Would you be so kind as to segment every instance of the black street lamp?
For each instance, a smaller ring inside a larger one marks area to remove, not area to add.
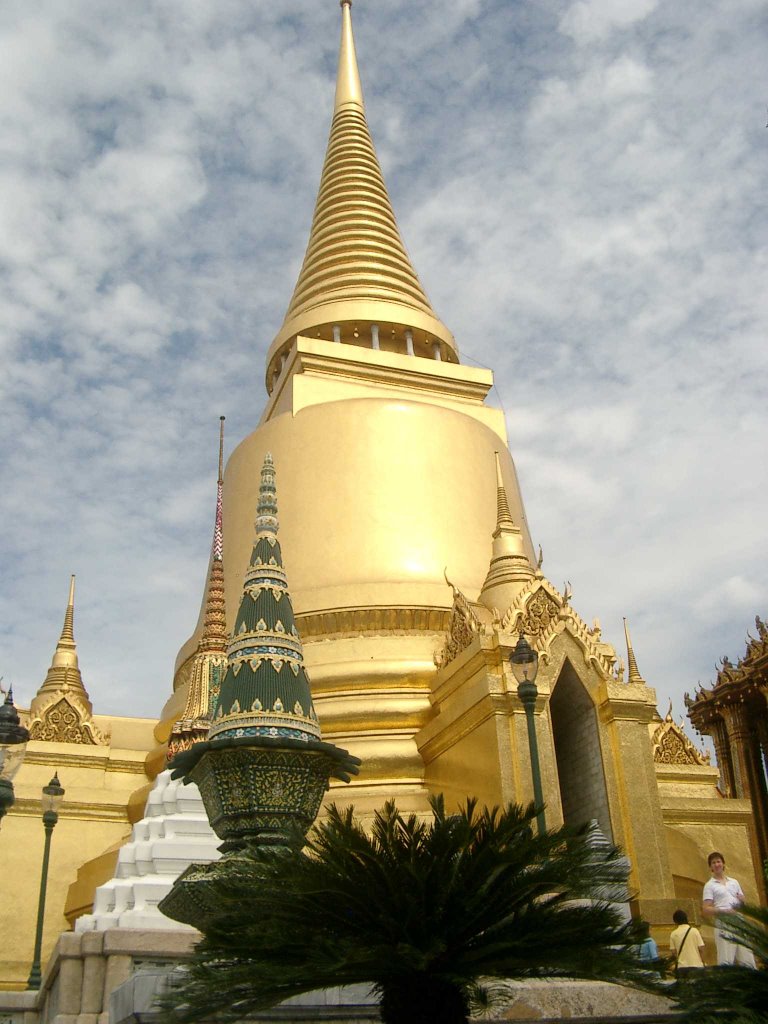
[[[509,658],[512,671],[518,683],[517,694],[524,708],[526,717],[534,797],[534,801],[537,808],[537,823],[539,834],[545,834],[546,827],[537,738],[535,725],[534,712],[538,692],[535,681],[538,670],[539,655],[530,645],[521,631],[515,648]]]
[[[10,688],[4,702],[0,707],[0,822],[14,802],[15,798],[12,780],[17,773],[23,760],[29,736],[28,730],[20,724],[19,716],[13,702],[12,690]]]
[[[65,792],[59,781],[56,772],[48,785],[43,787],[42,794],[43,823],[45,831],[45,841],[41,877],[35,944],[32,965],[27,986],[27,990],[39,990],[42,978],[41,969],[41,957],[47,882],[52,832],[58,820],[58,814]]]

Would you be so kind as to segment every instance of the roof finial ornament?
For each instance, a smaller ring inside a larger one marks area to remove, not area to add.
[[[75,575],[71,574],[68,602],[61,634],[59,642],[59,646],[74,646],[73,617],[74,611]]]
[[[497,530],[504,526],[509,527],[517,531],[518,529],[515,524],[510,511],[506,491],[504,486],[500,463],[499,452],[495,451],[495,461],[497,488]]]
[[[644,683],[644,680],[640,673],[633,649],[629,629],[627,618],[623,617],[625,636],[627,648],[628,683]]]
[[[341,0],[342,16],[342,32],[334,110],[337,111],[342,107],[348,104],[354,104],[364,110],[364,103],[362,87],[359,73],[351,21],[351,0]]]
[[[522,532],[512,517],[502,474],[499,451],[494,452],[496,481],[496,527],[493,533],[492,555],[488,572],[478,599],[486,607],[493,612],[497,608],[508,610],[525,584],[533,578],[535,573],[525,553]]]

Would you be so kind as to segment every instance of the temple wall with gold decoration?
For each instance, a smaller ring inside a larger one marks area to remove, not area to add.
[[[90,907],[96,885],[112,876],[119,846],[130,834],[132,795],[145,792],[147,780],[143,763],[152,744],[154,720],[94,716],[93,723],[104,740],[100,744],[31,740],[22,766],[14,782],[16,801],[0,827],[0,855],[2,886],[0,905],[0,989],[25,989],[32,961],[44,838],[41,807],[41,791],[56,771],[66,793],[52,837],[42,960],[44,965],[61,932],[70,929],[76,915]]]

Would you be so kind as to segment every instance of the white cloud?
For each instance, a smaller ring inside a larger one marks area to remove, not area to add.
[[[604,39],[613,31],[627,28],[644,19],[657,7],[658,0],[578,0],[564,12],[559,25],[560,31],[571,37],[579,44],[585,44]]]

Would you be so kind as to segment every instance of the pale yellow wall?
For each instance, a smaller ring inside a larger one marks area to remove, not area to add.
[[[25,988],[32,960],[45,832],[41,815],[41,790],[56,771],[66,794],[53,835],[46,904],[43,956],[45,962],[61,931],[69,927],[63,913],[68,891],[81,865],[129,835],[130,828],[126,807],[131,793],[146,783],[144,760],[153,743],[154,721],[98,717],[94,720],[101,731],[110,730],[115,741],[133,746],[104,747],[31,741],[14,786],[17,801],[0,825],[0,989]]]

